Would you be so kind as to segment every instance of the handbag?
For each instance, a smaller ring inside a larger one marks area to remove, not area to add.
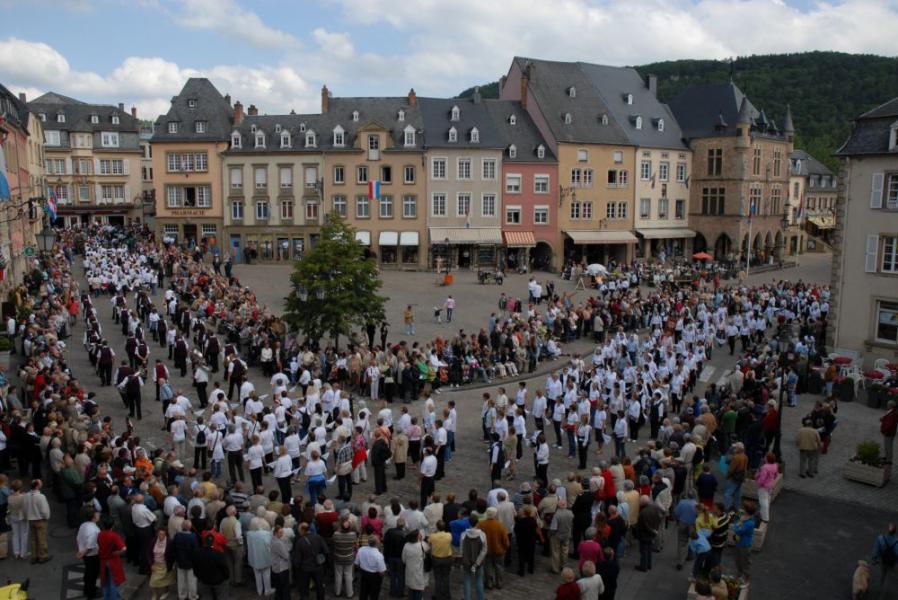
[[[423,543],[421,543],[421,547],[423,555],[423,566],[424,572],[431,572],[433,566],[432,563],[432,559],[431,555],[426,552],[424,548]]]

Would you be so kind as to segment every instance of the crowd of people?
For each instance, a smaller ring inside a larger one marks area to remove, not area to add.
[[[505,586],[508,568],[523,578],[534,574],[539,553],[560,579],[555,598],[614,599],[622,558],[633,552],[641,572],[651,571],[663,545],[674,545],[678,570],[691,561],[690,575],[699,597],[725,598],[750,579],[754,530],[771,519],[770,496],[778,475],[781,387],[791,407],[799,386],[799,364],[822,347],[829,289],[800,283],[700,290],[667,286],[645,293],[636,281],[610,280],[581,304],[532,280],[526,307],[505,298],[484,331],[426,345],[368,343],[342,355],[284,335],[279,320],[233,277],[185,250],[158,245],[148,233],[93,230],[83,238],[84,290],[73,275],[75,232],[61,232],[59,247],[17,292],[18,315],[6,326],[23,358],[18,383],[3,396],[4,448],[0,450],[0,472],[18,471],[16,480],[0,478],[0,506],[10,517],[13,557],[47,562],[48,487],[63,506],[85,569],[84,596],[117,598],[129,562],[148,578],[152,597],[228,598],[232,588],[247,584],[260,596],[341,597],[378,598],[384,585],[392,597],[449,599],[460,578],[465,600]],[[502,363],[507,377],[526,372],[530,357],[574,336],[592,337],[596,344],[589,357],[574,357],[532,390],[522,380],[510,394],[504,387],[482,393],[481,424],[490,485],[459,495],[439,484],[451,467],[461,409],[453,399],[437,404],[432,393],[467,365],[489,382]],[[807,417],[797,439],[802,453],[801,476],[813,476],[835,428],[837,404],[828,396]],[[142,389],[151,379],[163,418],[164,444],[144,443]],[[714,352],[737,352],[739,361],[723,382],[694,393],[704,366]],[[78,328],[95,373],[74,374],[66,363],[66,340]],[[90,387],[114,385],[131,418],[113,420]],[[388,495],[388,470],[400,481],[412,470],[417,471],[419,493],[407,499]],[[122,327],[122,361],[102,329]],[[753,478],[759,501],[743,501],[742,486]],[[255,364],[266,378],[258,391],[249,376]],[[890,555],[887,537],[877,548],[883,565]],[[358,492],[371,469],[374,493]],[[410,389],[404,389],[405,369],[412,369]],[[722,559],[732,553],[735,574]],[[180,389],[172,372],[190,383]],[[490,370],[477,361],[488,355]]]

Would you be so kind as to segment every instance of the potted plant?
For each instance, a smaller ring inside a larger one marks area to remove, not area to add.
[[[13,341],[8,337],[4,335],[0,337],[0,370],[8,372],[10,368],[11,358],[11,351],[13,347]]]
[[[843,467],[843,476],[847,479],[880,487],[885,485],[889,480],[891,472],[891,465],[886,463],[880,452],[880,444],[875,441],[868,440],[857,444],[856,453]]]

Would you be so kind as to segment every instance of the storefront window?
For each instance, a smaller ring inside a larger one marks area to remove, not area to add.
[[[402,264],[417,264],[418,260],[418,246],[402,246]]]
[[[293,248],[293,257],[295,261],[301,258],[303,254],[304,248],[304,240],[301,238],[293,238],[292,242]]]
[[[285,261],[290,260],[290,242],[288,238],[278,238],[277,242],[277,246],[278,260]]]
[[[273,241],[269,239],[266,239],[261,242],[261,247],[260,258],[263,260],[273,260],[274,256],[274,245]]]
[[[380,250],[381,262],[384,264],[395,264],[397,261],[397,250],[395,246],[380,246]]]

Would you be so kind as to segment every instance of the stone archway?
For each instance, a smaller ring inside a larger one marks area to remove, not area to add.
[[[707,241],[703,234],[697,232],[693,242],[693,252],[702,252],[708,249]]]
[[[724,259],[732,252],[732,239],[725,233],[721,233],[717,238],[715,242],[714,251],[715,258],[719,260]]]
[[[530,266],[532,270],[550,270],[552,266],[553,253],[551,245],[543,241],[538,241],[531,254],[530,258],[531,262]]]

